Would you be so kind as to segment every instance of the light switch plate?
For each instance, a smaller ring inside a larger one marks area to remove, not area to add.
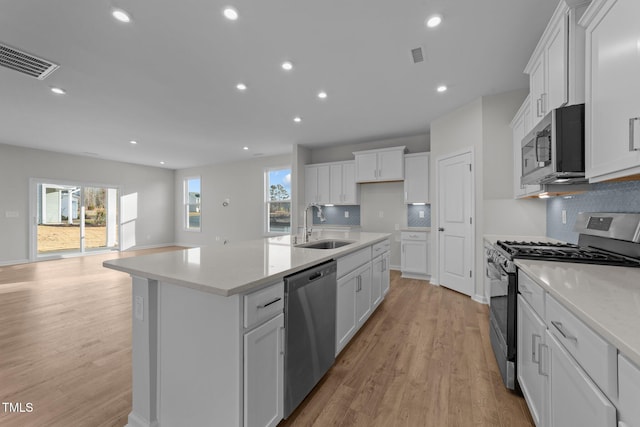
[[[424,218],[425,216],[425,212],[423,211],[419,211],[419,218]]]
[[[567,212],[566,210],[562,210],[562,224],[566,224],[567,222]]]
[[[345,218],[349,218],[349,211],[344,211],[344,216]]]

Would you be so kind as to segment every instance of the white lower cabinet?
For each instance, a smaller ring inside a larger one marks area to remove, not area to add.
[[[428,232],[420,231],[410,232],[402,232],[401,237],[401,266],[402,276],[409,278],[427,279],[429,274],[428,253]]]
[[[379,305],[382,300],[382,296],[383,266],[383,258],[381,254],[372,261],[372,271],[371,273],[372,277],[371,294],[371,304],[373,310]]]
[[[549,361],[541,369],[549,378],[549,388],[548,399],[549,409],[548,413],[549,421],[547,425],[551,427],[580,427],[584,426],[611,427],[616,427],[616,409],[584,371],[551,333],[547,330],[546,337],[548,355],[543,356],[543,361]]]
[[[388,292],[390,288],[390,252],[388,251],[383,253],[382,258],[383,263],[382,268],[382,296],[384,297]]]
[[[283,418],[284,342],[284,313],[257,327],[244,335],[244,426],[253,427],[276,426]]]
[[[547,377],[541,372],[540,363],[540,353],[543,348],[546,329],[546,324],[521,295],[518,296],[517,317],[517,378],[535,424],[539,427],[544,426],[544,407],[546,395]]]
[[[640,406],[638,400],[640,396],[640,369],[633,364],[623,356],[619,354],[618,359],[619,405],[619,412],[620,418],[619,427],[640,427]]]
[[[367,320],[371,313],[372,309],[371,299],[372,291],[372,272],[371,263],[368,263],[357,270],[356,283],[356,308],[357,326],[358,328]]]

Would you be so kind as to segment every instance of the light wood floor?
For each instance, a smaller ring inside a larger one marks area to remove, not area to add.
[[[533,426],[523,399],[503,388],[489,342],[487,308],[453,291],[412,280],[402,279],[393,271],[391,291],[382,305],[339,357],[335,365],[293,415],[279,426],[505,426]],[[131,287],[129,275],[103,268],[102,261],[120,256],[131,256],[133,253],[99,255],[0,268],[0,402],[33,403],[32,413],[7,414],[0,405],[0,427],[52,426],[125,426],[131,407]],[[136,254],[174,249],[142,250]]]

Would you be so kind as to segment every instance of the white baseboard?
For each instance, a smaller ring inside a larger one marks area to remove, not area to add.
[[[0,266],[6,266],[22,264],[28,263],[31,262],[27,259],[21,259],[17,260],[12,260],[4,261],[0,261]]]
[[[159,425],[158,421],[154,421],[150,422],[143,418],[132,412],[128,415],[128,424],[124,427],[158,427]]]
[[[487,305],[489,304],[489,301],[487,297],[485,296],[474,295],[473,297],[472,295],[472,300],[473,300],[479,303]]]
[[[402,273],[401,277],[405,278],[412,279],[420,280],[429,281],[430,277],[430,275],[415,274],[409,273]]]

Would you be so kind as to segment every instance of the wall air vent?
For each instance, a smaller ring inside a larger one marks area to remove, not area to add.
[[[58,65],[46,60],[42,59],[8,46],[4,44],[0,43],[0,65],[41,80],[45,78],[59,67]]]
[[[414,63],[419,63],[424,61],[424,57],[422,47],[418,47],[411,50],[411,52],[412,58]]]

